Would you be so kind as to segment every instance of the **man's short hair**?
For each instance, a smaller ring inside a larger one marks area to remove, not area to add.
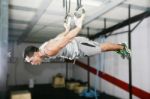
[[[40,51],[38,50],[40,49],[34,46],[30,46],[26,47],[24,51],[24,55],[23,55],[25,60],[26,56],[31,57],[33,56],[34,52]]]

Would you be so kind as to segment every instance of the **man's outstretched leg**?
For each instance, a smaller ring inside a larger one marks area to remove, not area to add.
[[[104,52],[111,51],[115,51],[119,54],[120,54],[123,59],[125,58],[129,59],[131,56],[131,51],[130,50],[125,43],[120,44],[108,43],[104,43],[100,45],[101,51]]]

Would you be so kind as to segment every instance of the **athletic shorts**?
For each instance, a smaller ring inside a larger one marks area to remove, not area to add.
[[[78,56],[90,56],[98,54],[101,52],[100,45],[99,43],[88,39],[89,38],[81,37],[77,37],[75,38],[76,40],[79,48],[80,54],[79,52],[80,55]]]

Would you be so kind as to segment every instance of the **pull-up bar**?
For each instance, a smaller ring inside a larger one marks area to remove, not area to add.
[[[104,35],[108,33],[121,28],[128,25],[130,21],[130,25],[131,24],[140,20],[144,18],[146,18],[150,16],[150,12],[148,8],[148,10],[140,14],[130,18],[131,19],[128,19],[118,24],[103,30],[103,31],[97,33],[97,34],[90,36],[91,40],[92,39],[98,38],[100,35]]]

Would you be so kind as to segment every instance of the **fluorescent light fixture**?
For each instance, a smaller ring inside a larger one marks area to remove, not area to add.
[[[82,5],[93,6],[98,7],[102,5],[104,3],[100,0],[82,0]],[[76,0],[71,0],[71,2],[76,3],[78,1]]]

